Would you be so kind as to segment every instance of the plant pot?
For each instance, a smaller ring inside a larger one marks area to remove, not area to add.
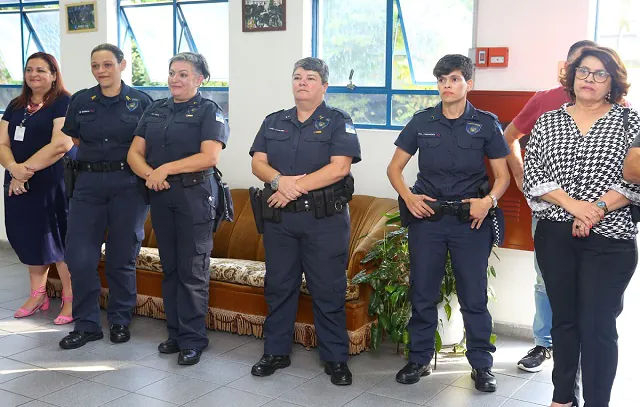
[[[464,325],[457,296],[456,295],[452,295],[450,303],[452,309],[451,312],[451,317],[448,321],[444,306],[444,302],[440,303],[437,308],[438,312],[438,329],[442,342],[442,346],[451,346],[460,343],[464,335]]]

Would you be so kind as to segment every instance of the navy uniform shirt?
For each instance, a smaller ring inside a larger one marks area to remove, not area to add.
[[[172,98],[156,100],[145,113],[135,131],[135,135],[145,138],[146,144],[146,151],[145,155],[147,162],[151,167],[156,168],[166,163],[189,157],[201,152],[201,142],[209,140],[221,142],[225,149],[229,134],[229,129],[222,110],[216,103],[203,97],[199,93],[188,101],[176,104]]]
[[[495,159],[507,156],[510,151],[503,136],[502,129],[497,117],[491,113],[475,109],[471,103],[467,102],[464,114],[453,123],[442,114],[442,102],[436,106],[416,113],[397,138],[395,145],[413,156],[419,149],[419,172],[414,188],[414,193],[423,194],[441,200],[458,200],[477,196],[479,184],[487,177],[484,158]]]
[[[69,106],[62,131],[68,136],[80,139],[80,145],[77,152],[76,159],[80,161],[91,162],[114,161],[126,161],[127,154],[132,141],[137,124],[146,108],[152,103],[152,99],[145,93],[130,87],[122,82],[120,95],[113,97],[107,97],[103,95],[99,86],[79,91],[73,95]]]
[[[252,157],[255,152],[266,153],[269,165],[285,176],[308,174],[316,171],[329,164],[332,156],[347,156],[353,158],[352,163],[361,161],[360,147],[355,128],[348,114],[338,109],[328,106],[323,102],[303,124],[298,121],[296,108],[272,113],[265,118],[249,152]]]

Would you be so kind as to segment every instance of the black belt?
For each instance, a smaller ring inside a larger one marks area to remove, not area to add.
[[[194,185],[202,182],[212,177],[214,173],[214,169],[208,169],[208,170],[189,173],[185,173],[172,175],[169,175],[166,179],[167,182],[181,182],[185,185]]]
[[[448,215],[457,216],[460,214],[461,208],[461,202],[443,201],[439,201],[440,203],[443,214]]]
[[[75,169],[79,171],[96,172],[108,172],[123,171],[131,169],[126,161],[116,161],[94,162],[89,162],[75,161],[74,165]]]
[[[281,209],[286,212],[302,212],[309,211],[313,210],[313,205],[311,196],[307,195],[303,195],[295,200],[290,202]]]

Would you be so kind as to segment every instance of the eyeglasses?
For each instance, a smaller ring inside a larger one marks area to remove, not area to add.
[[[575,70],[576,74],[576,78],[581,80],[585,80],[592,74],[595,82],[602,83],[606,81],[609,78],[610,74],[605,70],[590,71],[587,67],[577,67]]]

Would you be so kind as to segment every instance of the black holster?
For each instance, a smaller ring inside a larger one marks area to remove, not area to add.
[[[492,223],[491,227],[494,246],[498,246],[502,245],[504,241],[505,228],[504,211],[500,208],[496,207],[489,210],[487,217],[489,217]],[[478,197],[483,198],[488,195],[490,191],[490,187],[489,183],[486,179],[479,187],[478,192]]]
[[[249,197],[257,231],[259,234],[263,234],[264,230],[264,219],[262,209],[262,190],[254,187],[249,187]]]
[[[233,222],[234,218],[234,211],[233,202],[230,189],[226,182],[222,182],[222,173],[214,166],[214,178],[215,178],[218,191],[217,197],[216,214],[214,224],[214,232],[217,231],[223,221]]]
[[[76,179],[77,179],[77,172],[74,160],[67,156],[62,157],[63,163],[63,176],[65,188],[65,194],[67,201],[72,197]]]
[[[273,191],[269,186],[266,186],[262,192],[262,198],[261,202],[262,206],[262,216],[264,220],[276,223],[280,223],[282,219],[282,211],[280,208],[270,207],[268,203],[268,199],[277,191]]]

